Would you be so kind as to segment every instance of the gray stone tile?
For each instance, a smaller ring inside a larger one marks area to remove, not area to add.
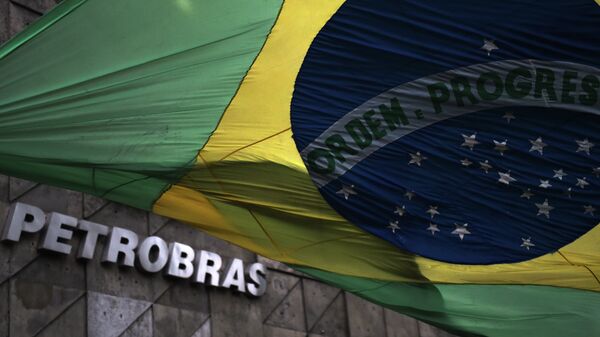
[[[130,326],[127,329],[120,337],[150,337],[154,336],[153,333],[153,327],[152,310],[148,310],[140,317]]]
[[[349,336],[348,332],[346,312],[344,297],[341,292],[328,307],[310,332],[321,336],[334,337],[338,337]]]
[[[0,202],[9,202],[8,196],[9,188],[9,177],[5,175],[0,174]],[[8,2],[7,0],[0,0],[0,44],[2,44],[2,33],[3,35],[2,29],[3,25],[7,22],[3,21],[7,19]],[[6,12],[2,11],[6,9]]]
[[[92,292],[88,292],[87,308],[88,330],[88,337],[115,337],[119,336],[149,309],[152,303],[145,301],[141,301],[125,297],[118,297]]]
[[[158,231],[154,235],[158,236],[162,238],[169,243],[172,242],[177,242],[185,244],[190,246],[196,250],[201,249],[206,249],[203,246],[205,241],[203,232],[202,234],[199,230],[191,226],[187,225],[174,221],[170,221]]]
[[[209,292],[211,308],[211,321],[212,337],[254,337],[262,335],[262,315],[259,300],[254,298],[250,298],[242,294],[231,291],[227,289],[214,288],[210,288]]]
[[[0,337],[8,337],[9,327],[9,282],[0,283]]]
[[[304,300],[306,313],[307,325],[310,331],[317,321],[323,314],[324,312],[340,292],[340,290],[320,282],[308,279],[302,279],[305,299]]]
[[[32,189],[28,190],[22,194],[17,199],[18,201],[36,206],[47,212],[57,212],[73,216],[77,218],[82,218],[82,193],[46,185],[40,185]]]
[[[86,289],[85,278],[85,266],[75,260],[75,254],[67,255],[63,255],[52,253],[40,253],[35,260],[20,271],[13,277],[23,281],[34,282],[43,282],[49,285],[84,290]]]
[[[269,271],[267,277],[267,289],[264,295],[260,299],[263,315],[263,320],[266,320],[271,314],[281,303],[291,290],[299,284],[300,278],[290,275],[273,271]]]
[[[8,247],[9,253],[9,275],[13,275],[17,273],[37,258],[39,254],[37,249],[39,240],[39,234],[23,234],[20,241],[17,243],[0,243],[0,246]]]
[[[148,236],[147,219],[147,215],[145,211],[140,210],[120,204],[115,203],[111,203],[89,218],[90,221],[106,225],[112,227],[116,226],[128,229],[135,232],[141,236]]]
[[[10,0],[14,3],[17,3],[23,6],[31,9],[37,12],[44,13],[45,13],[49,10],[55,6],[58,1],[54,0]]]
[[[298,331],[271,326],[265,325],[264,328],[264,337],[304,337],[307,335],[306,332]]]
[[[160,297],[156,303],[167,306],[185,309],[187,310],[205,313],[210,313],[209,304],[209,295],[205,286],[193,284],[187,280],[178,280],[173,282],[172,286]]]
[[[11,201],[18,198],[33,188],[38,185],[37,183],[30,181],[13,177],[9,177],[9,197]]]
[[[6,42],[10,38],[9,17],[9,0],[0,0],[0,45]],[[1,194],[3,192],[0,192],[0,196]],[[2,181],[1,177],[0,181]]]
[[[203,324],[209,317],[208,313],[181,309],[176,307],[166,306],[158,304],[153,304],[154,330],[154,337],[190,336],[192,336]]]
[[[92,216],[108,203],[108,201],[90,194],[83,194],[83,217],[88,218]]]
[[[64,288],[50,284],[44,281],[37,281],[22,280],[17,277],[10,279],[10,336],[21,336],[26,337],[36,335],[70,307],[74,302],[81,298],[84,293],[81,289]]]
[[[274,326],[299,331],[306,331],[306,323],[304,315],[304,308],[302,294],[302,288],[300,283],[297,283],[295,287],[293,287],[283,300],[270,315],[265,322],[266,325]]]
[[[63,337],[66,333],[70,337],[86,337],[86,319],[85,314],[86,306],[85,297],[83,296],[73,304],[49,325],[42,330],[40,334],[35,337]]]
[[[209,319],[207,319],[202,325],[191,337],[210,337],[212,336],[211,327],[211,320]]]
[[[386,325],[387,333],[387,337],[410,337],[419,336],[419,328],[418,321],[415,319],[388,309],[384,310]]]
[[[351,337],[377,337],[386,335],[386,331],[384,321],[384,317],[383,308],[350,293],[345,292],[346,297],[349,331]]]
[[[453,337],[453,335],[443,330],[436,327],[420,321],[419,320],[418,325],[419,325],[420,337]]]
[[[100,263],[100,254],[96,254],[95,258],[87,263],[87,284],[88,290],[115,296],[125,296],[140,300],[153,302],[161,296],[167,289],[173,281],[167,280],[161,273],[151,274],[144,273],[134,268],[126,267],[122,267],[115,264]]]
[[[11,250],[16,244],[5,242],[0,242],[0,283],[4,282],[10,275],[10,256]],[[0,232],[2,231],[8,220],[7,217],[8,216],[9,204],[6,202],[0,200]]]
[[[170,219],[151,213],[149,213],[149,224],[148,222],[149,227],[149,231],[150,235],[153,235],[163,227]]]

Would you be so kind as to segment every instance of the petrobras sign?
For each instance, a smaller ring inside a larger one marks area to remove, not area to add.
[[[78,259],[91,260],[96,252],[96,247],[100,237],[106,237],[106,243],[101,253],[101,262],[130,267],[135,266],[148,273],[163,273],[174,278],[189,279],[195,283],[231,289],[257,297],[263,295],[266,289],[266,267],[260,263],[245,264],[241,259],[234,258],[227,262],[217,253],[204,250],[197,250],[190,246],[179,242],[168,242],[157,236],[142,237],[130,230],[119,227],[111,227],[55,212],[47,213],[35,206],[17,202],[12,205],[0,236],[0,242],[19,242],[23,233],[42,233],[38,249],[67,255],[71,253],[74,247],[69,243],[75,233],[83,236],[76,253]]]

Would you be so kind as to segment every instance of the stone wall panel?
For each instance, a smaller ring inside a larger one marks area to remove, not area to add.
[[[0,0],[0,45],[6,42],[10,37],[9,11],[9,0]],[[0,178],[0,182],[1,180],[3,178]]]
[[[0,283],[0,337],[8,337],[10,317],[9,319],[9,282]]]
[[[10,283],[10,329],[9,336],[29,337],[35,336],[49,325],[72,305],[84,295],[83,291],[79,289],[65,288],[48,283],[41,279],[36,281],[13,278]]]
[[[273,312],[284,300],[291,290],[295,288],[300,282],[300,278],[284,273],[277,272],[269,269],[267,277],[267,290],[260,300],[263,314],[263,321],[267,320]]]
[[[112,296],[94,292],[88,291],[87,306],[87,318],[88,324],[87,337],[117,337],[122,334],[143,315],[149,309],[152,304],[151,302],[137,300],[125,297]]]
[[[10,276],[10,260],[11,250],[14,245],[9,243],[0,244],[0,283],[5,282]],[[6,223],[7,218],[9,209],[9,203],[4,200],[0,200],[0,231],[3,230]],[[0,179],[2,178],[0,175]]]
[[[292,330],[283,328],[265,325],[264,328],[264,337],[306,337],[307,335],[305,332]]]
[[[349,331],[349,335],[352,337],[374,337],[385,336],[386,334],[384,315],[383,308],[375,304],[369,302],[359,297],[349,293],[346,293],[346,297]]]
[[[67,331],[69,337],[86,337],[86,318],[85,320],[86,306],[85,297],[80,297],[78,300],[40,332],[36,337],[65,337]]]
[[[266,325],[274,326],[299,331],[306,331],[306,322],[305,318],[301,284],[298,282],[289,292],[277,307],[271,313],[265,322]]]
[[[153,330],[153,319],[152,310],[147,310],[144,314],[137,319],[133,324],[129,326],[125,332],[119,337],[155,337]]]
[[[340,337],[349,336],[347,322],[346,307],[343,294],[341,291],[328,306],[311,331],[311,335],[331,337]]]
[[[384,312],[386,324],[387,337],[408,337],[419,336],[419,328],[418,321],[410,317],[398,313],[389,309],[385,309]]]
[[[323,283],[318,282],[310,279],[302,279],[303,287],[304,299],[308,329],[311,330],[326,310],[336,298],[340,292],[340,290]]]
[[[250,337],[261,336],[263,324],[262,319],[262,313],[259,301],[242,294],[232,292],[225,289],[212,288],[209,290],[211,311],[211,321],[212,337]]]
[[[38,184],[30,181],[17,178],[13,177],[10,177],[9,182],[9,188],[8,192],[10,200],[12,201],[18,198],[24,194],[38,185]]]
[[[14,3],[15,3],[39,13],[45,13],[57,4],[60,1],[52,0],[10,0]]]
[[[209,317],[208,313],[183,309],[176,307],[167,306],[158,304],[154,304],[152,308],[154,323],[154,337],[190,336],[192,336],[203,324]]]
[[[8,202],[9,182],[9,177],[5,175],[0,174],[0,201],[4,202]],[[1,33],[1,28],[3,23],[2,20],[6,20],[8,12],[2,12],[5,7],[7,8],[8,0],[0,0],[0,45],[2,42],[1,37],[2,31]]]

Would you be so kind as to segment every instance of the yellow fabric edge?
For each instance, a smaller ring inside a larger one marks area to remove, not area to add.
[[[307,215],[316,219],[323,218],[337,227],[333,238],[309,244],[298,249],[292,245],[283,247],[277,246],[277,232],[289,230],[294,236],[303,235],[303,229],[295,227],[293,223],[278,222],[247,209],[243,205],[253,205],[284,209],[291,214],[306,212],[307,209],[289,207],[275,202],[253,201],[231,193],[225,188],[209,196],[202,193],[204,183],[190,179],[169,189],[155,204],[154,212],[197,226],[211,234],[273,259],[349,275],[393,281],[418,281],[408,270],[414,263],[427,281],[439,283],[529,284],[558,286],[600,291],[600,283],[597,278],[600,271],[600,228],[596,228],[556,253],[546,255],[526,262],[485,266],[448,264],[408,254],[350,224],[330,209],[312,184],[302,197],[311,198],[311,202],[321,203],[320,208],[330,210]],[[289,109],[296,75],[313,38],[344,1],[289,0],[284,3],[282,11],[262,51],[243,82],[236,96],[224,114],[219,126],[198,157],[197,171],[208,171],[212,179],[225,181],[228,177],[220,175],[217,165],[224,163],[274,163],[290,168],[291,172],[309,176],[291,137]],[[305,233],[307,237],[297,238],[298,242],[320,240]]]

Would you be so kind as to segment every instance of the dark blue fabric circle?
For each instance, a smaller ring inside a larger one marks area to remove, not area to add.
[[[594,170],[600,166],[600,119],[597,115],[562,109],[513,106],[480,111],[445,120],[419,130],[379,149],[342,176],[319,189],[327,202],[349,221],[405,250],[440,261],[465,264],[488,264],[524,261],[556,250],[574,241],[598,224],[600,209],[600,179]],[[421,1],[348,0],[323,28],[312,43],[297,78],[291,108],[292,128],[297,147],[301,151],[344,115],[377,95],[401,84],[434,74],[466,66],[504,60],[533,60],[564,61],[600,68],[600,7],[593,0],[551,1],[531,1],[513,0],[496,2],[431,0]],[[541,136],[547,145],[542,157],[530,151],[531,141]],[[464,134],[474,134],[480,143],[473,151],[461,145]],[[493,140],[509,139],[509,149],[503,157],[494,149]],[[410,154],[418,151],[427,157],[422,166],[409,165]],[[579,149],[576,140],[586,139],[595,144],[589,155]],[[516,181],[508,185],[498,183],[498,172],[510,172]],[[546,199],[553,208],[549,218],[538,214],[538,208]],[[481,47],[485,39],[493,40],[499,48],[488,55]],[[339,192],[345,186],[352,186],[356,193],[347,199]],[[466,223],[469,233],[461,239],[455,230]],[[494,167],[487,175],[478,165],[486,160]],[[568,175],[559,181],[553,170],[563,168]],[[510,110],[517,118],[508,123],[501,117]],[[426,211],[435,204],[440,213],[433,218]],[[469,167],[461,166],[460,159],[469,158],[474,164]],[[551,188],[539,188],[540,180],[550,180]],[[406,208],[403,216],[393,213],[397,206]],[[583,189],[577,186],[578,178],[589,183]],[[438,232],[427,231],[431,222],[438,226]],[[528,199],[521,194],[529,188],[534,195]],[[389,228],[389,222],[398,221],[399,230]],[[408,199],[405,192],[414,192],[414,197]],[[525,239],[535,245],[524,245]]]

